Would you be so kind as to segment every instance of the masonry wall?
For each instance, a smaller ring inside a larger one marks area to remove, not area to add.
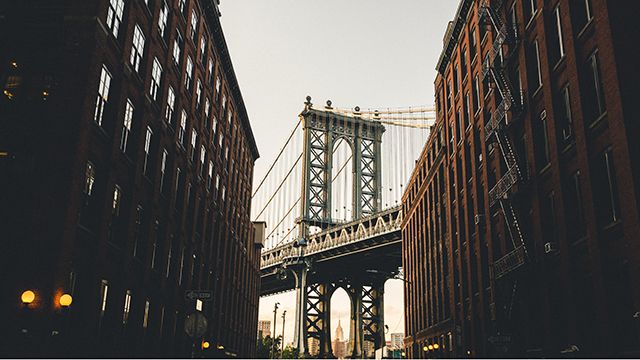
[[[504,98],[491,73],[483,80],[482,66],[498,33],[494,26],[480,19],[478,1],[462,1],[449,33],[437,69],[436,89],[437,121],[431,137],[442,135],[435,129],[444,128],[446,152],[444,163],[446,197],[441,220],[448,219],[445,241],[451,254],[449,283],[452,325],[441,329],[426,320],[438,311],[423,302],[444,285],[408,285],[405,296],[417,290],[413,306],[424,308],[422,315],[407,315],[407,343],[412,356],[423,356],[422,345],[438,340],[421,334],[452,335],[453,342],[447,346],[454,356],[559,356],[561,351],[576,345],[581,355],[637,356],[640,325],[634,315],[640,306],[639,279],[640,253],[636,239],[639,227],[638,176],[637,125],[634,119],[632,80],[638,77],[629,65],[636,56],[628,44],[629,37],[638,36],[627,13],[635,11],[636,4],[601,1],[522,1],[491,2],[513,40],[501,47],[500,66],[521,108],[512,107],[507,113],[503,132],[513,149],[521,175],[519,181],[505,193],[507,199],[492,206],[490,198],[510,169],[502,155],[504,150],[485,129]],[[405,255],[405,264],[414,267],[420,280],[437,251],[419,247],[426,237],[409,230],[416,217],[426,216],[423,209],[406,218],[402,234],[407,247],[419,252]],[[402,201],[407,208],[426,200],[428,210],[436,205],[430,192],[419,190],[428,182],[420,179],[421,168],[431,154],[425,150]],[[495,265],[519,246],[519,237],[510,235],[519,226],[527,255],[525,264],[496,279]],[[506,219],[500,203],[513,205],[517,227],[510,216]],[[559,12],[562,46],[560,51],[556,8]],[[417,264],[411,265],[411,257],[417,258]]]
[[[212,344],[204,356],[253,356],[255,349],[259,277],[259,247],[255,245],[249,216],[253,168],[258,152],[218,18],[217,4],[213,1],[188,0],[104,1],[16,2],[0,6],[0,24],[3,34],[0,44],[0,78],[5,91],[0,101],[0,149],[8,154],[0,159],[4,200],[1,205],[6,238],[2,272],[7,283],[2,296],[3,336],[10,354],[67,354],[85,356],[190,356],[193,344],[184,331],[184,319],[200,305],[184,297],[187,290],[211,290],[214,298],[201,304],[210,324],[204,338]],[[20,294],[27,289],[35,290],[37,301],[25,309],[20,303]],[[138,60],[133,60],[136,26],[145,36]],[[69,309],[61,309],[57,300],[62,293],[70,293],[74,300]],[[104,84],[103,68],[110,78],[107,96],[99,96]],[[51,337],[51,329],[58,331],[59,337]],[[159,81],[155,90],[154,73]]]

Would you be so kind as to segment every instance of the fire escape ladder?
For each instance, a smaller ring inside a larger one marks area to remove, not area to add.
[[[521,178],[521,174],[513,148],[510,141],[506,135],[502,132],[498,131],[496,135],[500,149],[508,169],[509,170],[514,169],[519,180]]]

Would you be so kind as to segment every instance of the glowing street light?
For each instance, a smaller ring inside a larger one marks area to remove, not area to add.
[[[26,305],[31,304],[35,299],[35,294],[34,292],[30,290],[27,290],[22,293],[21,298],[22,303]]]
[[[203,349],[208,349],[210,347],[210,343],[207,341],[203,341],[202,346]]]
[[[72,304],[73,300],[72,296],[68,294],[64,294],[60,297],[59,301],[60,305],[64,308],[66,308],[70,306]]]

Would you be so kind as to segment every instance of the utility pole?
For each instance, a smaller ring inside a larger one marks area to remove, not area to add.
[[[282,349],[281,354],[281,359],[283,356],[283,352],[285,348],[284,338],[285,324],[285,320],[286,310],[283,310],[282,317],[282,328],[281,345]]]
[[[277,310],[280,303],[278,302],[277,301],[274,305],[274,326],[272,336],[272,350],[271,357],[272,359],[275,358],[276,338],[276,324],[277,316],[276,318],[277,312]]]

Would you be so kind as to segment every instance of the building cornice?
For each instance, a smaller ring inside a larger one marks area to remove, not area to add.
[[[221,66],[220,67],[228,84],[234,102],[236,113],[239,119],[251,149],[254,161],[259,158],[259,153],[241,92],[233,66],[226,42],[219,19],[220,15],[219,6],[219,0],[199,0],[204,13],[204,16],[211,30],[214,43],[215,43]]]
[[[454,19],[448,28],[445,36],[443,49],[438,61],[436,69],[440,74],[443,74],[451,58],[451,56],[458,42],[462,30],[466,22],[473,0],[461,0],[455,15]]]

